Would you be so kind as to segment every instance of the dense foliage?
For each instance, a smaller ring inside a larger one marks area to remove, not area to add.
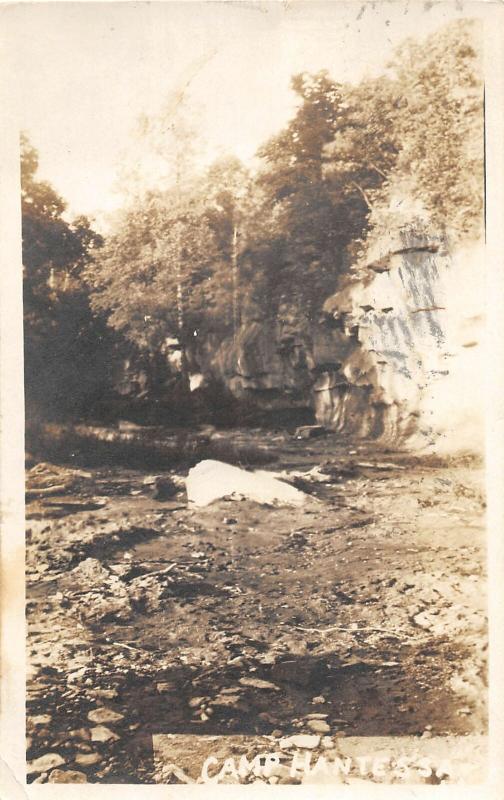
[[[90,308],[88,290],[82,279],[82,272],[101,244],[101,239],[91,228],[87,219],[81,217],[69,223],[64,217],[65,203],[48,183],[37,179],[38,160],[36,152],[24,136],[21,143],[21,181],[25,332],[25,388],[29,416],[41,413],[45,416],[82,415],[104,391],[111,334],[104,320],[94,316]]]
[[[316,323],[324,303],[351,264],[366,257],[367,243],[388,233],[401,216],[397,209],[421,208],[430,225],[455,241],[481,233],[483,194],[483,102],[476,24],[465,21],[452,24],[423,41],[407,41],[397,52],[385,75],[353,85],[338,83],[325,72],[293,76],[292,87],[298,98],[297,111],[285,127],[259,149],[260,167],[253,175],[235,158],[222,158],[203,173],[195,169],[196,142],[185,119],[177,128],[177,113],[169,108],[160,119],[143,120],[144,144],[165,167],[157,185],[146,185],[138,178],[103,247],[84,219],[69,223],[63,219],[64,204],[51,188],[35,179],[36,153],[25,144],[23,159],[23,233],[26,279],[27,376],[30,382],[40,372],[51,375],[50,382],[39,377],[30,392],[52,396],[62,371],[77,377],[80,360],[96,359],[103,317],[131,349],[158,358],[177,345],[182,376],[186,383],[202,349],[215,348],[226,338],[238,336],[243,321],[280,317],[288,308],[307,324]]]

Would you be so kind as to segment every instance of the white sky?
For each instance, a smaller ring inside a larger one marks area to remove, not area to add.
[[[458,16],[471,16],[477,3],[367,3],[333,0],[329,2],[266,2],[42,3],[1,6],[1,40],[7,47],[20,127],[27,131],[40,156],[40,176],[49,180],[68,202],[71,212],[101,215],[121,202],[114,190],[115,177],[128,149],[136,119],[142,112],[155,113],[171,93],[189,81],[189,103],[196,110],[209,157],[229,151],[248,161],[260,144],[284,124],[294,110],[294,96],[289,87],[291,74],[326,68],[337,81],[355,80],[381,70],[394,47],[407,36],[422,36]]]

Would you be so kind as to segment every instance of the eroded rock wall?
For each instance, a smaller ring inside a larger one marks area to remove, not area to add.
[[[308,319],[299,308],[281,307],[274,316],[258,308],[248,310],[236,335],[215,346],[209,342],[200,360],[202,373],[222,381],[234,396],[264,409],[312,407],[319,423],[345,434],[375,438],[394,444],[432,445],[439,449],[455,449],[464,442],[470,450],[482,440],[481,423],[475,412],[481,403],[473,388],[479,382],[484,303],[481,291],[483,266],[481,248],[467,246],[450,252],[442,238],[426,235],[406,226],[393,235],[378,237],[357,270],[348,274],[339,290],[327,300],[318,319]],[[470,437],[461,436],[456,426],[471,430]]]
[[[451,255],[442,240],[403,232],[390,250],[375,254],[355,280],[328,300],[325,309],[357,345],[338,372],[324,374],[314,386],[314,399],[317,418],[323,423],[339,430],[352,430],[362,435],[380,437],[389,442],[433,446],[437,450],[482,449],[481,355],[484,318],[482,252],[478,246],[455,249]]]

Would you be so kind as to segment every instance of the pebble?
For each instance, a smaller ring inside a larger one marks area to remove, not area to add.
[[[321,744],[324,749],[328,750],[333,749],[335,748],[335,744],[332,739],[328,736],[324,736],[323,738],[322,736]]]
[[[322,696],[317,696],[312,699],[311,703],[315,705],[318,704],[324,704],[326,703],[326,699]]]
[[[268,681],[256,678],[251,678],[243,677],[238,680],[241,685],[259,689],[279,691],[279,687],[272,683]]]
[[[330,732],[330,727],[328,723],[323,720],[317,719],[313,719],[308,721],[308,727],[312,730],[318,733],[326,733]]]
[[[233,707],[239,703],[240,703],[241,699],[240,695],[237,694],[233,695],[221,695],[216,696],[212,701],[212,705],[215,705],[223,707]]]
[[[52,718],[49,714],[42,714],[28,717],[28,724],[35,726],[45,725],[51,722]]]
[[[119,738],[116,734],[105,726],[100,725],[91,729],[91,740],[99,742],[106,742],[112,740],[118,740]]]
[[[114,699],[118,697],[118,693],[116,689],[106,689],[96,688],[90,693],[98,697],[105,699]]]
[[[27,765],[27,774],[42,773],[54,768],[65,764],[64,760],[58,753],[47,753],[35,759]]]
[[[98,753],[92,752],[90,753],[79,753],[75,758],[75,763],[81,766],[91,766],[100,763],[102,759]]]
[[[87,716],[90,721],[97,723],[116,722],[124,719],[124,715],[116,712],[111,709],[100,707],[102,708],[95,709],[89,712]]]
[[[307,714],[305,718],[309,720],[322,720],[327,719],[328,715],[329,714],[323,713],[309,713],[311,714]]]
[[[315,749],[319,744],[320,740],[320,736],[307,734],[297,734],[280,740],[279,745],[282,750],[296,747],[302,749]]]
[[[190,708],[199,708],[206,698],[204,697],[194,697],[189,700],[188,704]]]
[[[70,770],[53,769],[48,778],[48,783],[87,783],[87,776],[82,772]]]

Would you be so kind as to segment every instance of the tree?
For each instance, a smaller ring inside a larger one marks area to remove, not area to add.
[[[251,201],[253,196],[251,176],[240,161],[233,157],[225,157],[213,163],[207,172],[202,188],[206,198],[207,217],[215,237],[217,250],[221,261],[220,267],[215,271],[215,277],[221,280],[214,282],[217,291],[231,295],[230,320],[233,334],[235,338],[241,322],[244,288],[240,279],[240,259],[247,245],[247,223],[251,213]],[[229,308],[229,303],[218,302],[224,312]]]
[[[349,191],[350,180],[329,180],[326,171],[327,149],[344,126],[348,124],[348,106],[345,100],[344,87],[331,79],[325,71],[315,75],[301,74],[293,77],[292,84],[301,101],[296,114],[283,131],[268,142],[258,153],[266,163],[259,181],[266,195],[266,211],[276,220],[278,233],[275,244],[276,251],[282,251],[276,282],[280,295],[291,299],[312,318],[320,310],[326,296],[334,290],[338,276],[344,266],[345,249],[351,239],[362,233],[369,209],[363,192]]]
[[[358,263],[367,248],[377,240],[384,241],[405,225],[428,226],[430,233],[444,234],[454,239],[481,235],[483,188],[483,97],[475,22],[465,20],[448,25],[422,42],[408,39],[397,51],[388,67],[390,74],[346,88],[347,120],[339,125],[333,140],[325,149],[325,175],[330,184],[350,202],[352,192],[359,192],[368,209],[361,237],[354,235],[348,250],[350,263]]]
[[[355,86],[347,85],[341,89],[345,99],[341,106],[342,112],[333,138],[324,149],[324,174],[333,192],[351,205],[357,192],[368,211],[372,210],[375,199],[380,196],[381,190],[396,162],[400,146],[399,137],[394,123],[397,113],[397,102],[393,83],[390,78],[383,76],[376,80],[366,80]]]
[[[480,237],[483,214],[484,143],[483,122],[483,88],[479,23],[472,20],[460,20],[446,26],[423,42],[408,40],[398,50],[390,66],[396,75],[398,97],[402,98],[396,120],[396,129],[402,145],[396,171],[397,177],[412,176],[411,191],[425,206],[434,224],[455,238]]]
[[[189,187],[184,191],[176,188],[166,192],[150,192],[141,203],[122,211],[118,216],[115,227],[95,262],[87,268],[86,277],[92,291],[91,299],[93,310],[106,313],[108,324],[141,350],[152,354],[162,351],[168,339],[176,339],[181,352],[181,371],[183,380],[188,387],[190,344],[199,333],[206,309],[212,302],[206,287],[212,273],[212,267],[216,259],[213,237],[199,195]]]
[[[21,140],[21,178],[24,315],[26,399],[30,414],[47,416],[59,413],[79,415],[103,387],[104,373],[100,368],[106,353],[107,334],[103,321],[94,319],[90,309],[86,289],[81,277],[94,252],[101,246],[102,240],[91,228],[87,219],[82,216],[68,223],[63,216],[67,205],[48,183],[37,179],[38,154],[24,134]]]

